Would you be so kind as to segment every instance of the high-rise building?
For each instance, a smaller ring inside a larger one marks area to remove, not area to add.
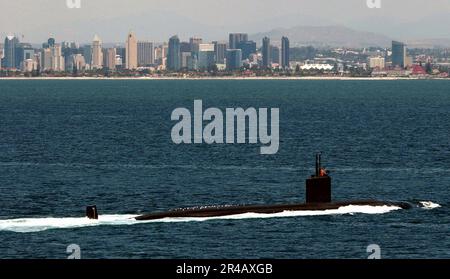
[[[169,70],[176,71],[180,70],[181,66],[181,59],[180,42],[179,37],[175,35],[169,39],[168,49],[167,62],[167,69]]]
[[[242,51],[242,56],[243,60],[248,59],[250,55],[256,53],[256,42],[252,41],[242,41],[237,44],[237,49],[241,49]]]
[[[213,43],[215,47],[216,63],[219,64],[225,64],[226,53],[227,47],[227,43],[223,42],[213,42]]]
[[[103,67],[103,57],[102,46],[102,42],[98,35],[95,35],[95,36],[92,43],[92,51],[91,68],[94,69],[102,69]]]
[[[281,59],[281,66],[283,69],[287,69],[290,68],[290,42],[288,38],[286,37],[282,37]]]
[[[395,41],[392,41],[392,66],[397,66],[403,68],[405,67],[406,55],[406,46],[404,43]]]
[[[65,69],[65,60],[63,56],[62,55],[62,48],[60,44],[54,44],[53,47],[49,48],[51,49],[51,69],[54,71],[64,71]]]
[[[154,64],[154,55],[153,44],[154,43],[150,42],[139,41],[137,44],[138,56],[138,66],[149,66]]]
[[[270,40],[268,37],[264,37],[262,41],[262,63],[263,68],[269,68],[271,64],[271,55],[270,44]]]
[[[226,62],[226,66],[227,70],[231,71],[239,69],[242,67],[242,50],[240,49],[228,49],[227,51]]]
[[[41,53],[40,68],[41,71],[48,71],[52,70],[52,50],[49,48],[44,48]]]
[[[215,53],[214,44],[210,43],[211,44],[201,44],[199,45],[198,58],[198,68],[204,70],[211,69],[215,64]]]
[[[138,66],[138,52],[137,39],[134,33],[130,32],[127,37],[126,44],[126,69],[133,70],[137,68]]]
[[[181,68],[184,68],[185,69],[189,67],[189,62],[192,56],[191,52],[181,52]]]
[[[244,41],[248,41],[248,34],[244,33],[230,33],[229,36],[229,49],[237,49],[239,43]]]
[[[274,45],[270,46],[271,60],[272,63],[275,63],[280,64],[281,60],[281,55],[280,48],[277,46],[272,46]]]
[[[18,64],[20,64],[20,62],[16,61],[16,51],[19,45],[19,40],[14,36],[7,36],[5,39],[4,47],[4,51],[3,68],[7,68],[12,69],[18,68]]]
[[[195,37],[191,37],[189,41],[190,46],[190,50],[194,55],[198,54],[199,50],[199,45],[203,43],[203,40],[201,38]]]
[[[105,66],[108,70],[112,71],[116,69],[116,49],[114,48],[107,48],[105,52]]]
[[[84,45],[82,49],[82,53],[84,57],[85,61],[85,63],[91,65],[92,61],[92,46],[88,45]]]

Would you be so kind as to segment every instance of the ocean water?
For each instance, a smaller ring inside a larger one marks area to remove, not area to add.
[[[67,258],[66,247],[71,244],[80,245],[82,258],[315,258],[368,258],[367,245],[379,244],[382,258],[450,258],[450,81],[308,81],[304,80],[202,81],[77,80],[73,81],[2,81],[0,87],[0,258]],[[193,111],[193,101],[201,98],[204,107],[280,108],[280,151],[274,155],[260,155],[260,145],[174,145],[171,140],[171,113],[175,108],[186,107]],[[348,207],[326,212],[288,212],[271,215],[246,214],[224,218],[168,220],[138,223],[131,217],[144,213],[182,207],[211,205],[260,204],[303,202],[305,180],[314,170],[314,153],[323,152],[323,159],[333,178],[333,199],[340,200],[367,198],[411,202],[415,207],[409,210],[381,207]],[[97,204],[100,215],[100,221],[91,221],[84,218],[85,205]]]

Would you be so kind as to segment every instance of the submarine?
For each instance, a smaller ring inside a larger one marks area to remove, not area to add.
[[[410,203],[403,202],[368,200],[332,201],[332,179],[328,172],[322,167],[321,160],[321,154],[316,154],[315,173],[306,180],[306,200],[304,203],[294,204],[260,205],[214,206],[176,209],[165,212],[157,212],[142,215],[134,218],[138,221],[143,221],[156,220],[168,218],[198,217],[196,218],[218,217],[236,215],[248,213],[269,214],[279,213],[287,211],[317,211],[338,209],[345,206],[395,206],[404,209],[409,209],[413,207]],[[86,216],[90,219],[98,219],[98,213],[96,205],[86,207]]]

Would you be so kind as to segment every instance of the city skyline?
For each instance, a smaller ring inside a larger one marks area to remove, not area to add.
[[[383,1],[382,9],[369,9],[366,5],[366,0],[349,0],[344,2],[331,0],[284,0],[278,1],[268,0],[262,1],[265,9],[253,9],[260,1],[250,0],[239,4],[240,9],[234,9],[229,1],[217,0],[212,4],[205,0],[183,1],[147,1],[135,0],[125,3],[112,0],[82,1],[82,9],[68,9],[63,0],[43,0],[38,3],[28,0],[9,1],[1,0],[3,13],[21,16],[0,18],[0,37],[13,33],[19,36],[23,33],[26,41],[37,43],[48,37],[58,37],[62,41],[72,40],[82,43],[88,43],[95,34],[101,34],[103,42],[110,43],[123,41],[119,34],[127,32],[131,29],[145,40],[162,41],[174,33],[182,39],[189,36],[194,32],[207,40],[221,40],[227,31],[253,34],[279,28],[289,28],[295,26],[334,26],[339,25],[362,31],[375,32],[397,40],[435,38],[450,38],[450,31],[446,26],[450,25],[450,1],[446,0],[427,1],[421,0],[401,0]],[[103,14],[98,14],[99,9]]]

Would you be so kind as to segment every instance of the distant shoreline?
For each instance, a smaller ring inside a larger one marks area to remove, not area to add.
[[[399,80],[450,80],[449,78],[434,78],[412,77],[111,77],[113,78],[107,77],[0,77],[0,81],[3,80],[343,80],[341,81],[350,80],[354,80],[369,81],[374,80],[378,81]]]

